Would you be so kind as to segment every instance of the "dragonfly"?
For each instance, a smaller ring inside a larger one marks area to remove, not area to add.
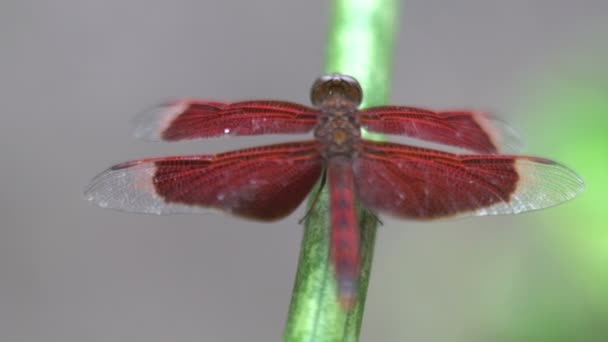
[[[168,102],[147,111],[136,120],[135,135],[140,138],[169,142],[212,137],[289,133],[313,133],[309,140],[260,146],[214,154],[160,157],[124,162],[111,167],[94,178],[85,191],[86,198],[101,207],[133,212],[157,214],[193,213],[217,210],[248,219],[270,221],[281,219],[293,212],[318,183],[328,189],[330,214],[329,251],[339,300],[347,310],[355,304],[360,266],[360,234],[357,222],[356,204],[358,200],[367,210],[406,219],[425,220],[457,216],[478,216],[520,213],[545,208],[570,200],[583,190],[584,182],[574,171],[552,160],[530,156],[502,154],[504,146],[517,146],[517,136],[501,120],[482,112],[461,110],[435,111],[421,108],[393,105],[359,108],[363,97],[362,89],[355,78],[341,74],[328,74],[315,79],[310,95],[312,106],[283,101],[263,100],[224,102],[189,99]],[[406,136],[461,149],[463,153],[398,143],[369,140],[362,137],[361,128],[375,133]]]

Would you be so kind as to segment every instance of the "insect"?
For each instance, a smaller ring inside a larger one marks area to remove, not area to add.
[[[318,77],[311,89],[311,107],[289,102],[258,100],[232,103],[188,100],[167,103],[141,116],[135,131],[136,136],[155,140],[174,141],[232,135],[238,136],[280,133],[314,133],[314,139],[249,148],[216,154],[155,158],[130,161],[113,166],[93,179],[85,193],[87,199],[102,207],[152,214],[190,213],[216,209],[250,219],[270,221],[285,217],[297,208],[318,181],[329,189],[330,217],[330,253],[337,284],[339,301],[348,309],[355,302],[359,267],[359,236],[355,208],[356,200],[370,210],[403,218],[425,220],[451,216],[513,214],[549,207],[574,198],[584,187],[582,180],[571,170],[553,161],[537,157],[498,154],[500,145],[516,140],[507,127],[490,115],[472,111],[437,111],[401,106],[382,106],[358,109],[363,96],[361,87],[354,78],[339,73]],[[404,135],[467,150],[474,154],[457,154],[428,148],[362,139],[361,127],[373,132]]]

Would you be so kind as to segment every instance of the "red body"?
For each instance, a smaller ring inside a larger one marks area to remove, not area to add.
[[[355,190],[354,175],[351,163],[344,161],[334,161],[328,164],[327,173],[327,182],[329,187],[331,219],[331,240],[330,252],[337,278],[338,290],[342,304],[346,307],[351,307],[356,300],[357,282],[360,267],[359,254],[359,233],[355,208]]]
[[[359,200],[367,209],[410,219],[424,220],[450,216],[511,214],[544,208],[572,199],[583,189],[583,182],[574,172],[555,162],[542,158],[499,154],[501,147],[514,148],[518,146],[518,139],[504,123],[486,114],[470,111],[453,111],[437,112],[413,107],[387,106],[358,109],[362,94],[358,82],[349,76],[335,74],[318,78],[311,91],[312,107],[281,101],[249,101],[232,103],[186,100],[163,105],[139,117],[135,135],[142,138],[170,141],[231,135],[246,135],[314,132],[314,140],[257,147],[217,154],[146,159],[118,164],[97,176],[86,190],[87,198],[100,206],[129,211],[160,214],[189,213],[217,209],[247,218],[269,221],[283,218],[297,208],[321,176],[325,174],[330,193],[331,225],[331,254],[341,302],[348,308],[355,302],[359,269],[359,239],[355,203]],[[361,139],[361,126],[378,133],[401,134],[470,151],[469,154],[458,154],[394,143],[375,142]]]

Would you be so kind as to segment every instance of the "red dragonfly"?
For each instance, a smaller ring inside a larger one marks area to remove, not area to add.
[[[451,216],[511,214],[549,207],[574,198],[584,187],[582,180],[571,170],[551,160],[535,157],[498,154],[500,145],[514,139],[509,128],[489,115],[472,111],[437,111],[401,106],[382,106],[359,109],[363,94],[358,82],[348,75],[332,74],[317,78],[311,89],[312,107],[281,101],[258,100],[233,103],[185,100],[165,104],[142,116],[134,134],[139,137],[168,141],[235,135],[314,132],[315,139],[256,147],[210,155],[176,156],[130,161],[113,166],[93,179],[86,191],[86,198],[99,206],[134,212],[161,214],[202,212],[211,208],[254,220],[271,221],[285,217],[297,208],[318,181],[329,188],[331,217],[330,252],[337,283],[339,299],[347,309],[355,302],[359,267],[359,235],[354,202],[359,200],[366,208],[403,218],[425,220]],[[458,154],[420,147],[361,139],[361,127],[373,132],[404,135],[467,150],[474,154]]]

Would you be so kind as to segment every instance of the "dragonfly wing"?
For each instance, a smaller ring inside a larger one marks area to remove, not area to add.
[[[445,111],[437,112],[421,108],[397,106],[380,106],[361,110],[361,123],[367,129],[373,132],[389,134],[399,134],[443,144],[459,147],[480,153],[496,153],[500,151],[516,152],[522,149],[522,143],[515,131],[502,121],[486,113],[471,111]]]
[[[320,176],[322,165],[315,141],[264,146],[212,155],[187,156],[147,159],[128,162],[116,165],[94,178],[84,194],[88,199],[99,206],[134,212],[160,214],[203,212],[210,208],[220,210],[244,217],[267,221],[282,218],[295,210],[312,188]]]
[[[174,141],[230,135],[249,135],[287,133],[307,133],[316,125],[317,117],[316,110],[299,104],[281,101],[247,101],[230,103],[192,100],[181,100],[163,104],[146,111],[136,117],[134,135],[139,138],[150,140]]]
[[[550,160],[534,157],[499,155],[460,155],[397,144],[379,143],[364,141],[363,150],[354,166],[357,182],[358,193],[364,206],[405,218],[426,219],[451,216],[513,214],[549,207],[573,198],[585,188],[582,180],[572,171],[564,166]]]

